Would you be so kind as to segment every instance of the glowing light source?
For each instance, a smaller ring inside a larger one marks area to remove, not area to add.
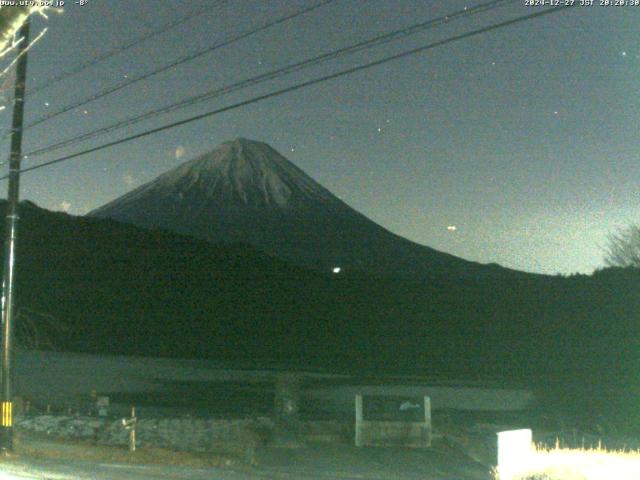
[[[46,10],[62,11],[59,9],[53,9],[45,5],[39,6],[22,6],[12,5],[10,6],[4,6],[0,7],[0,23],[2,27],[0,30],[0,58],[4,57],[7,53],[15,49],[20,40],[15,36],[23,24],[31,14],[37,13],[46,18]],[[46,3],[44,2],[23,2],[26,3]]]
[[[449,225],[448,227],[447,225],[447,230],[450,231],[456,231],[457,229],[458,228],[454,225]]]
[[[555,478],[601,480],[637,480],[640,469],[640,451],[607,451],[599,444],[598,448],[578,449],[570,449],[557,447],[549,449],[541,446],[533,446],[531,430],[517,430],[498,433],[498,458],[497,479],[502,480],[513,480],[527,478]]]
[[[500,480],[511,480],[516,478],[521,473],[529,470],[533,454],[532,435],[531,429],[521,429],[508,431],[498,432],[498,464],[497,468]]]
[[[341,267],[334,267],[332,270],[333,273],[336,274],[337,274],[341,272]]]

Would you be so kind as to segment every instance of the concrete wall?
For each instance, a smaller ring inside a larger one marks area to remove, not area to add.
[[[260,421],[251,420],[200,419],[188,418],[139,419],[136,425],[136,438],[138,447],[148,446],[195,452],[214,452],[227,451],[235,446],[240,452],[255,446],[259,443],[258,433],[261,429],[267,431],[273,429],[271,422],[266,419]],[[24,416],[16,420],[16,428],[20,430],[39,433],[47,436],[63,438],[72,438],[91,441],[100,444],[127,447],[129,440],[129,432],[124,428],[120,419],[108,419],[93,417],[55,415],[38,415],[36,416]]]
[[[254,370],[232,369],[212,361],[76,354],[53,352],[23,351],[16,353],[14,361],[13,390],[14,395],[29,398],[41,405],[49,403],[61,406],[68,404],[69,398],[76,397],[88,398],[93,390],[100,395],[109,395],[114,392],[143,394],[162,391],[169,382],[248,382],[256,384],[260,382],[275,384],[284,372],[265,370]],[[353,416],[353,400],[356,394],[375,395],[426,396],[431,398],[432,409],[489,410],[523,410],[534,402],[533,393],[524,390],[463,386],[429,385],[426,380],[421,383],[414,378],[403,384],[396,379],[391,385],[365,385],[356,383],[348,384],[348,376],[304,373],[301,385],[301,402],[309,402],[319,406],[331,416],[345,418]],[[304,385],[307,379],[314,379],[313,386]]]
[[[478,411],[516,411],[528,408],[535,402],[534,394],[525,390],[455,386],[431,386],[414,382],[413,384],[383,385],[340,385],[328,387],[321,387],[308,391],[307,395],[313,400],[325,406],[327,410],[333,410],[338,414],[351,414],[355,395],[359,394],[377,396],[383,396],[388,395],[413,397],[420,396],[430,396],[432,410],[447,409]]]
[[[266,381],[274,378],[274,372],[225,368],[215,362],[203,360],[193,360],[80,354],[56,352],[34,351],[21,351],[15,353],[13,365],[14,394],[25,397],[38,398],[55,402],[56,398],[66,398],[70,396],[87,395],[93,390],[99,393],[118,392],[140,393],[158,391],[163,388],[163,382],[172,381]]]

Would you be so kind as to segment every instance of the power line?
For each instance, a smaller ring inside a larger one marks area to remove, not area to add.
[[[330,80],[344,76],[429,50],[451,43],[495,30],[561,11],[572,7],[568,5],[553,8],[522,16],[478,29],[396,54],[358,66],[343,70],[339,72],[317,78],[233,104],[205,113],[194,116],[189,118],[110,142],[34,166],[20,170],[20,172],[28,172],[73,159],[81,156],[125,143],[173,128],[248,105],[295,91]],[[7,179],[8,175],[4,175],[0,180]]]
[[[205,8],[199,9],[179,19],[167,23],[158,28],[99,55],[91,59],[76,65],[63,72],[49,78],[40,84],[30,89],[28,95],[33,95],[67,78],[75,75],[106,60],[142,43],[148,40],[164,33],[205,13],[210,12],[213,8],[222,4],[227,3],[228,0],[217,0],[214,5],[209,5]]]
[[[235,35],[213,45],[188,55],[184,56],[177,60],[152,71],[108,88],[89,97],[72,104],[66,106],[58,110],[33,121],[26,125],[24,129],[28,129],[75,109],[110,95],[132,85],[148,79],[154,76],[200,57],[206,54],[239,41],[250,36],[307,13],[333,2],[337,0],[324,0],[314,5],[301,9],[272,21],[237,35]]]
[[[203,94],[191,97],[176,103],[116,122],[112,124],[90,132],[29,152],[26,156],[30,157],[40,155],[67,146],[73,145],[89,139],[127,127],[148,119],[237,91],[270,80],[349,54],[386,44],[399,38],[408,36],[464,17],[486,12],[499,7],[505,4],[519,2],[519,0],[494,0],[471,8],[467,8],[433,19],[371,38],[346,47],[335,50],[298,62],[285,66],[257,76],[248,78]]]

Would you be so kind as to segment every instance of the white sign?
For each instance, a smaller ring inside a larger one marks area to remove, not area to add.
[[[533,454],[532,433],[532,429],[517,430],[498,432],[498,472],[500,480],[512,480],[520,473],[526,472],[530,467]]]

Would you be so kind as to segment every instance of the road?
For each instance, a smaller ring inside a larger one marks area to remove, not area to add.
[[[33,459],[21,458],[3,461],[0,465],[0,480],[36,479],[41,480],[239,480],[263,480],[267,479],[282,480],[437,480],[487,480],[491,478],[488,469],[450,451],[387,449],[357,449],[353,447],[338,446],[332,447],[292,449],[265,449],[258,452],[258,467],[250,469],[236,468],[194,468],[173,466],[139,465],[78,461]]]
[[[153,479],[164,480],[239,480],[244,479],[251,480],[269,478],[262,476],[254,476],[245,472],[217,469],[200,469],[166,466],[142,466],[108,463],[97,463],[70,461],[30,460],[24,460],[4,462],[0,465],[0,480],[23,480],[27,479],[40,480],[149,480]]]

